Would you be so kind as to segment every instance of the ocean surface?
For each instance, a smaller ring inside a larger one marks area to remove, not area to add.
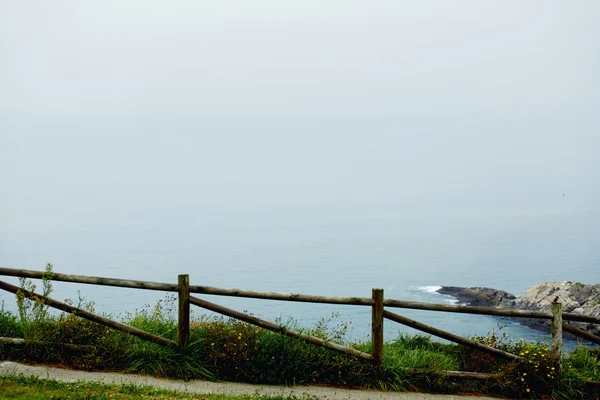
[[[362,209],[233,211],[198,210],[190,209],[161,210],[142,207],[136,211],[90,210],[92,217],[65,219],[59,224],[24,224],[15,229],[1,229],[0,264],[5,267],[41,270],[50,261],[57,272],[176,283],[178,274],[188,273],[192,284],[232,288],[324,295],[371,297],[371,288],[383,288],[385,298],[452,304],[455,299],[434,292],[441,285],[494,287],[521,296],[529,286],[548,280],[570,280],[594,284],[600,282],[600,218],[597,210],[465,210],[461,211],[427,210]],[[293,318],[299,325],[308,327],[334,316],[329,326],[349,323],[348,339],[368,338],[370,330],[370,311],[368,307],[326,305],[206,296],[208,300],[272,320]],[[548,337],[507,319],[472,315],[396,309],[398,313],[459,335],[484,335],[499,330],[516,338],[536,339]],[[97,311],[116,314],[138,310],[152,305],[165,296],[162,292],[102,287],[55,282],[53,296],[58,299],[84,297],[95,302]],[[390,321],[385,321],[385,340],[392,340],[398,333],[413,331]],[[0,292],[0,301],[5,309],[15,309],[13,294]],[[196,317],[204,312],[194,309]]]

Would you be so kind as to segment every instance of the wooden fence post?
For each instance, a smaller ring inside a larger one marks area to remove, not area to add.
[[[190,320],[190,304],[189,297],[190,299],[189,286],[189,275],[178,275],[178,343],[179,349],[183,349],[187,345],[189,340]]]
[[[552,338],[552,358],[557,374],[561,374],[562,366],[562,304],[555,301],[552,305],[552,324],[551,328]]]
[[[372,298],[375,303],[372,307],[372,350],[373,362],[378,369],[381,366],[383,357],[383,303],[384,293],[383,289],[374,289],[372,291]]]

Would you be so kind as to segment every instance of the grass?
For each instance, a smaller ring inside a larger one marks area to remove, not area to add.
[[[396,340],[385,344],[382,369],[377,372],[371,364],[355,358],[281,335],[232,319],[201,317],[191,322],[190,343],[184,351],[159,346],[71,315],[49,313],[43,302],[33,302],[18,296],[19,313],[10,313],[0,307],[0,336],[25,338],[30,344],[20,348],[0,344],[0,360],[50,362],[77,369],[118,371],[151,375],[164,378],[217,380],[271,384],[324,384],[336,386],[455,393],[464,392],[493,394],[501,396],[564,399],[597,398],[598,394],[585,385],[586,381],[600,381],[600,356],[599,351],[581,347],[563,359],[563,374],[556,374],[550,359],[550,350],[545,343],[530,343],[494,334],[472,338],[479,342],[523,357],[522,361],[505,361],[472,349],[436,342],[428,336],[399,335]],[[118,317],[125,323],[175,341],[177,336],[175,297],[169,297],[153,306]],[[345,338],[347,326],[333,313],[329,318],[323,318],[313,329],[300,329],[293,320],[279,321],[289,328],[367,352],[372,351],[370,342],[348,343]],[[461,381],[444,376],[441,372],[447,370],[482,372],[498,374],[500,379],[481,382]],[[89,349],[83,352],[64,349],[58,343],[88,344]],[[93,311],[93,305],[79,298],[76,305]],[[43,294],[51,293],[50,281],[43,280]],[[414,375],[410,369],[424,369],[426,374]],[[22,288],[32,288],[29,282],[21,281]],[[33,344],[37,340],[45,341],[44,345]]]
[[[108,385],[96,383],[79,382],[75,383],[66,383],[45,379],[18,377],[0,377],[0,399],[19,399],[28,400],[65,399],[100,400],[117,399],[121,400],[154,399],[162,399],[169,400],[173,399],[204,400],[295,400],[310,399],[306,397],[292,397],[276,396],[272,397],[262,396],[233,396],[217,394],[194,394],[182,393],[154,388],[149,386],[123,385]]]

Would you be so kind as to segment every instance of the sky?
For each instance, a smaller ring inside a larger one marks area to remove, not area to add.
[[[0,9],[0,216],[6,229],[79,221],[96,217],[168,209],[191,213],[326,209],[360,213],[379,208],[484,209],[596,209],[600,201],[600,3],[596,1],[291,1],[15,1],[1,0]]]

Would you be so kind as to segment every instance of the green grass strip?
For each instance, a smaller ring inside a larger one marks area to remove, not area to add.
[[[65,383],[54,380],[49,380],[32,377],[0,377],[0,399],[17,399],[30,400],[63,399],[102,400],[117,399],[122,400],[153,399],[226,400],[299,400],[307,398],[276,396],[272,397],[264,396],[233,396],[218,394],[198,394],[180,393],[156,388],[149,386],[138,386],[129,384],[123,385],[108,385],[97,383],[80,382],[74,383]]]

